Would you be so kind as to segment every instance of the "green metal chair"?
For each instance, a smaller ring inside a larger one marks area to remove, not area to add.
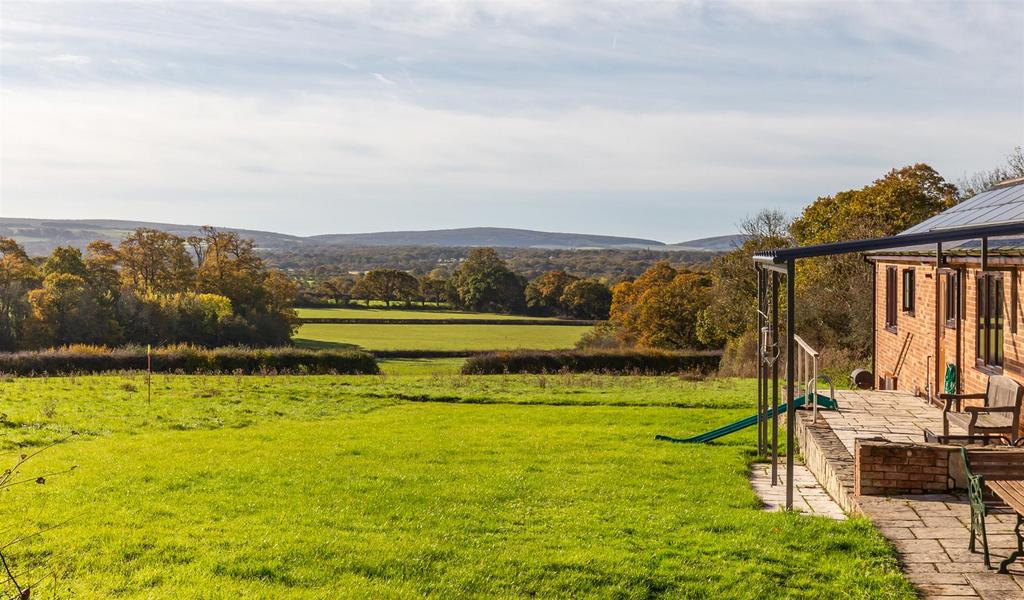
[[[968,496],[971,510],[971,517],[969,551],[976,552],[976,540],[980,534],[983,550],[985,568],[991,568],[990,557],[985,524],[985,519],[987,512],[983,497],[984,485],[984,479],[982,475],[973,473],[966,446],[960,449],[966,472]]]

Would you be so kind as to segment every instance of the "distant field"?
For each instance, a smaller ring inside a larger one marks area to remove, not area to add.
[[[417,375],[421,376],[440,375],[452,375],[458,373],[466,359],[462,358],[405,358],[401,359],[379,359],[378,363],[382,373],[389,376]]]
[[[307,324],[300,327],[294,339],[297,345],[304,347],[334,347],[348,345],[356,345],[368,350],[436,350],[441,351],[464,350],[531,349],[556,349],[571,348],[589,328],[585,326],[527,325],[388,325],[366,324]]]
[[[457,319],[506,320],[514,320],[528,318],[532,320],[555,320],[550,318],[536,317],[528,317],[487,313],[462,312],[442,309],[438,310],[396,309],[374,308],[363,309],[355,308],[297,308],[299,318],[390,319]]]

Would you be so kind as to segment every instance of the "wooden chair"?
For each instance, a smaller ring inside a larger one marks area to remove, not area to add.
[[[943,413],[943,434],[949,436],[949,423],[953,422],[965,429],[970,436],[978,435],[1005,434],[1012,444],[1016,442],[1024,388],[1012,378],[1000,374],[989,377],[986,392],[971,394],[940,394],[940,398],[946,401]],[[984,407],[969,406],[961,406],[962,400],[977,399],[984,400]]]

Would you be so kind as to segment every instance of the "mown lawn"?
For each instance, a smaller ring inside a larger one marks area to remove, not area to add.
[[[753,433],[742,433],[718,445],[690,446],[654,443],[654,433],[689,434],[748,414],[753,394],[750,381],[718,380],[706,384],[673,378],[586,376],[463,377],[454,375],[357,377],[155,377],[153,404],[146,405],[144,379],[120,376],[0,381],[6,415],[0,434],[7,444],[41,442],[78,432],[30,461],[28,473],[80,465],[72,474],[6,490],[0,529],[7,538],[63,523],[57,528],[9,547],[16,572],[29,571],[28,580],[55,571],[32,598],[220,598],[455,597],[914,598],[883,539],[862,519],[841,522],[761,511],[746,481]]]
[[[439,350],[444,351],[463,350],[546,349],[559,349],[572,348],[580,338],[591,327],[583,326],[532,325],[430,325],[408,324],[395,325],[375,324],[318,324],[302,324],[294,337],[295,344],[305,347],[358,346],[368,350]]]
[[[390,308],[374,307],[368,308],[297,308],[298,316],[303,318],[390,319],[458,319],[501,320],[535,319],[554,320],[549,318],[499,314],[470,312],[442,309]]]

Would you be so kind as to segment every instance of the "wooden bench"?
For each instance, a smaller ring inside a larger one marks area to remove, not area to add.
[[[943,413],[943,434],[949,436],[949,422],[957,424],[967,431],[969,436],[997,434],[1003,434],[1010,438],[1011,443],[1016,442],[1022,403],[1024,396],[1024,387],[1011,378],[1003,375],[994,375],[989,378],[986,392],[974,394],[940,394],[940,398],[946,401]],[[961,406],[962,400],[984,400],[984,407]]]
[[[962,446],[961,451],[966,471],[971,512],[971,538],[969,544],[969,550],[974,553],[976,546],[976,538],[980,537],[982,542],[985,566],[991,568],[985,523],[986,509],[983,496],[985,487],[1015,512],[1017,516],[1015,531],[1018,548],[1000,563],[999,573],[1008,573],[1008,567],[1019,557],[1024,556],[1024,539],[1021,529],[1024,524],[1024,448],[967,448]]]

